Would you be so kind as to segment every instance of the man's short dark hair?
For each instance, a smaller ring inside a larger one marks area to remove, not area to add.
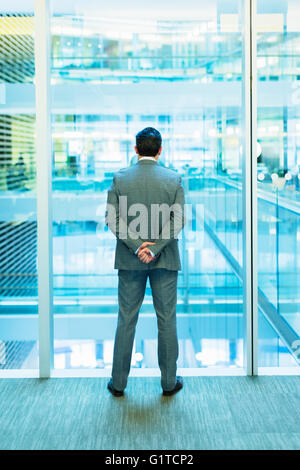
[[[156,128],[148,127],[140,131],[136,136],[136,145],[139,155],[144,156],[156,156],[161,146],[162,140],[160,132],[155,129]]]

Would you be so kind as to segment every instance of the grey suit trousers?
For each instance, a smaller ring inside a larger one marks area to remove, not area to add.
[[[119,308],[118,321],[115,338],[114,348],[112,373],[113,387],[118,390],[123,390],[126,388],[130,367],[136,325],[140,308],[144,298],[148,275],[149,277],[153,300],[153,304],[157,315],[158,333],[158,361],[161,373],[161,383],[163,390],[171,390],[175,387],[176,381],[176,364],[178,356],[178,343],[176,323],[177,285],[178,271],[157,268],[150,270],[118,270],[118,276],[119,280],[118,289]]]

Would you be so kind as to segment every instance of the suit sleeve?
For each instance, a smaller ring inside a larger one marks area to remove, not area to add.
[[[117,188],[117,181],[114,175],[112,184],[108,191],[105,218],[105,223],[114,234],[117,238],[121,239],[132,252],[135,253],[143,242],[137,234],[133,233],[130,229],[126,224],[125,220],[120,217],[119,198],[119,194]]]
[[[151,245],[151,250],[157,257],[161,252],[172,240],[176,239],[185,224],[185,220],[184,205],[185,204],[184,189],[182,185],[182,179],[183,178],[179,177],[177,190],[176,191],[175,200],[173,204],[169,219],[163,227],[160,233],[159,240],[155,241],[155,245]],[[163,235],[164,233],[169,235],[164,238]]]

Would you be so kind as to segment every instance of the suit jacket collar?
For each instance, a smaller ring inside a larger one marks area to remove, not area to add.
[[[141,164],[149,164],[158,163],[154,158],[153,159],[149,160],[151,159],[144,159],[138,160],[138,162],[136,163]]]

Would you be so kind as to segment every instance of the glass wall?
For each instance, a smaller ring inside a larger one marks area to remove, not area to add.
[[[142,2],[113,0],[113,3],[76,0],[72,4],[51,0],[52,63],[51,72],[52,96],[54,282],[55,314],[55,367],[59,369],[70,368],[102,368],[111,366],[114,335],[117,316],[117,272],[113,269],[115,242],[114,236],[104,228],[104,213],[107,193],[114,171],[137,162],[133,149],[136,133],[147,125],[159,128],[163,138],[163,152],[160,163],[174,169],[183,177],[187,201],[192,207],[180,244],[183,269],[180,273],[178,295],[178,330],[180,342],[179,367],[228,367],[241,368],[243,364],[243,249],[242,242],[243,216],[242,197],[243,193],[242,174],[244,151],[242,89],[243,43],[241,1],[190,1],[174,8],[173,2]],[[157,368],[157,327],[149,286],[138,322],[132,365],[137,368]]]
[[[294,0],[280,0],[273,2],[259,0],[257,15],[258,130],[259,149],[257,158],[258,168],[257,180],[258,188],[258,296],[259,318],[259,367],[293,367],[299,365],[300,307],[300,106],[300,25],[299,21],[300,3]]]
[[[137,162],[133,149],[136,132],[147,126],[157,127],[163,135],[163,152],[159,163],[174,169],[183,177],[187,201],[190,205],[187,225],[179,242],[183,269],[179,276],[177,317],[180,348],[178,367],[183,368],[242,368],[245,331],[244,251],[243,236],[245,229],[243,170],[245,161],[243,89],[245,82],[243,71],[245,37],[242,0],[188,0],[182,5],[154,0],[149,4],[135,0],[106,2],[102,0],[51,0],[51,63],[53,180],[54,364],[56,369],[110,368],[117,317],[117,272],[113,269],[115,240],[104,224],[106,196],[114,171]],[[258,361],[261,371],[271,367],[298,370],[300,351],[300,87],[300,6],[297,0],[257,0],[257,69],[258,91],[257,115],[258,301]],[[0,369],[36,369],[38,364],[37,249],[35,123],[34,1],[18,1],[0,6]],[[132,363],[133,368],[157,368],[157,326],[149,285],[138,323]]]
[[[0,369],[34,369],[38,367],[37,288],[37,269],[36,265],[37,249],[36,193],[35,136],[35,93],[34,78],[35,74],[34,53],[34,28],[33,1],[29,1],[15,12],[7,3],[5,10],[2,3],[0,9]]]

